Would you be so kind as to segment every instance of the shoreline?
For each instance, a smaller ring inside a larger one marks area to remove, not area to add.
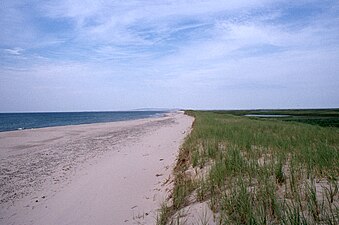
[[[1,207],[0,222],[6,224],[90,224],[96,223],[103,224],[150,224],[155,223],[158,209],[168,193],[172,171],[180,145],[191,128],[193,118],[185,115],[181,112],[167,114],[165,117],[151,118],[113,122],[52,127],[29,130],[0,132],[1,160],[1,175],[2,179],[1,188]]]
[[[94,122],[96,121],[81,123],[73,121],[73,125],[72,122],[71,122],[63,124],[51,125],[46,125],[35,127],[29,127],[31,128],[23,127],[16,127],[15,129],[5,130],[1,130],[0,128],[0,133],[9,132],[40,129],[47,128],[61,127],[76,126],[86,125],[99,124],[111,123],[122,122],[133,121],[137,120],[152,119],[157,118],[166,117],[166,115],[170,115],[171,113],[180,112],[182,111],[176,111],[174,112],[170,111],[166,111],[160,112],[154,111],[156,113],[151,115],[145,116],[141,116],[134,118],[128,118],[124,117],[120,118],[115,118],[114,120],[110,121],[100,121]],[[125,112],[116,112],[119,113],[133,113],[136,111],[127,111]],[[88,112],[91,113],[107,113],[105,112]],[[20,114],[36,114],[34,113],[17,113]],[[46,113],[36,113],[39,114],[49,114],[48,112]],[[69,113],[67,112],[59,112],[62,114]],[[59,114],[54,112],[53,112],[50,114]],[[15,113],[7,113],[10,114],[17,114]],[[113,112],[106,112],[109,113],[115,113]]]

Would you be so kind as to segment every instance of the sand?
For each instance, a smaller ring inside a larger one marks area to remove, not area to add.
[[[193,119],[180,112],[176,112],[160,118],[153,118],[119,122],[70,126],[56,127],[17,131],[0,133],[0,224],[33,224],[40,225],[59,224],[155,224],[157,213],[161,203],[167,198],[172,187],[171,175],[179,148],[185,137],[190,131]]]

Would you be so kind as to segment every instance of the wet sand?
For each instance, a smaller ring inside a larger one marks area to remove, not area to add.
[[[155,224],[158,209],[169,193],[171,186],[171,174],[179,148],[192,125],[193,119],[180,112],[169,114],[165,117],[119,122],[46,128],[6,132],[0,132],[0,224],[138,224]]]

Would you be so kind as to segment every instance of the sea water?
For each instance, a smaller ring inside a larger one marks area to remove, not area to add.
[[[122,111],[120,112],[61,112],[27,113],[0,113],[0,131],[8,131],[28,129],[37,128],[59,126],[72,125],[87,124],[109,122],[121,121],[138,119],[161,116],[166,112],[162,111]]]

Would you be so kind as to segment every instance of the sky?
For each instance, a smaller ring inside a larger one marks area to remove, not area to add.
[[[297,108],[316,108],[339,107],[339,1],[333,0],[230,0],[226,1],[206,0],[52,0],[2,0],[0,11],[0,112],[53,111],[89,111],[128,110],[142,108],[224,109]]]

